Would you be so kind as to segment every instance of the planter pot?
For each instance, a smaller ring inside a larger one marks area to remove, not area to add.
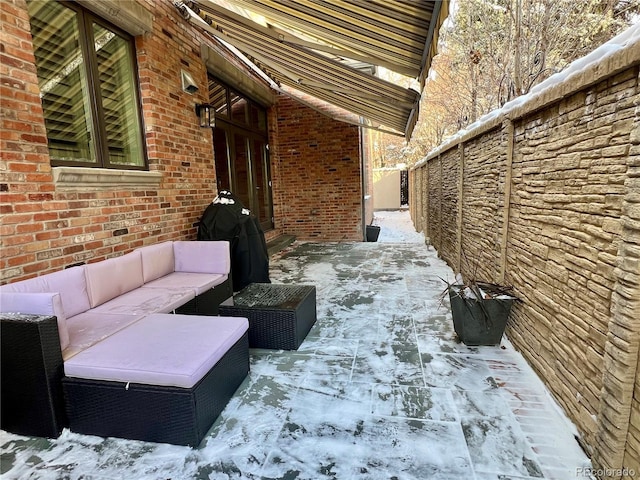
[[[449,291],[454,327],[455,332],[463,343],[468,346],[491,345],[499,344],[505,329],[510,310],[515,298],[485,299],[480,301],[472,298],[466,298],[461,291],[461,287],[452,286]]]
[[[369,242],[377,242],[380,231],[380,227],[379,226],[367,225],[366,228],[366,241]]]

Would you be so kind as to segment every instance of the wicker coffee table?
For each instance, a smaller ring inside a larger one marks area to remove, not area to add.
[[[252,283],[219,305],[219,316],[241,316],[249,319],[249,346],[255,348],[297,350],[316,321],[316,290],[314,286],[302,285],[290,285],[263,283]]]

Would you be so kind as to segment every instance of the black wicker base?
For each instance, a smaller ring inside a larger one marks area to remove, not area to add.
[[[195,386],[190,389],[118,382],[90,380],[66,377],[62,379],[70,428],[74,432],[107,437],[116,437],[197,447],[249,372],[248,334],[246,333]]]
[[[1,315],[1,411],[0,428],[17,434],[53,438],[57,437],[66,425],[66,418],[60,381],[63,375],[63,365],[56,317],[48,316],[9,314]]]
[[[253,283],[232,297],[222,303],[219,308],[220,315],[227,316],[246,317],[249,322],[249,341],[250,347],[255,348],[297,350],[317,320],[316,305],[316,291],[315,286],[270,284]]]
[[[197,296],[182,306],[176,309],[176,313],[183,314],[210,315],[218,315],[219,304],[233,295],[232,284],[231,278],[228,278],[226,281],[203,293]]]

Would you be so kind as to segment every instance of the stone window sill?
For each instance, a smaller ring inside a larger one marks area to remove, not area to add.
[[[162,173],[136,170],[123,170],[81,167],[53,167],[52,170],[54,183],[57,189],[79,191],[113,189],[125,189],[154,188],[161,184],[162,178]]]

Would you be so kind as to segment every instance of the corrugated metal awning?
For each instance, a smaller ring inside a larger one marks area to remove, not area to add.
[[[201,0],[183,2],[211,26],[208,31],[241,51],[277,82],[342,108],[363,117],[375,127],[386,127],[409,137],[417,120],[420,95],[416,90],[404,88],[370,74],[377,67],[383,67],[415,79],[421,91],[436,48],[439,29],[448,13],[448,1],[432,0]]]

